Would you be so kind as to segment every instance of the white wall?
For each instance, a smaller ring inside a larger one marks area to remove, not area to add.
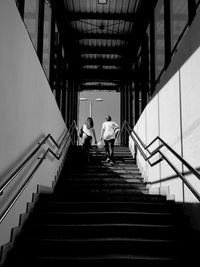
[[[65,122],[64,122],[37,56],[25,27],[16,7],[14,0],[1,0],[0,3],[0,185],[5,180],[11,169],[24,158],[25,155],[33,149],[41,138],[49,133],[59,142],[66,128]],[[25,213],[27,202],[32,201],[32,193],[36,192],[37,184],[51,187],[63,158],[59,161],[48,157],[42,165],[40,169],[14,206],[4,221],[0,225],[0,246],[10,241],[10,229],[18,225],[20,213]],[[23,182],[27,171],[24,171],[9,188],[0,198],[0,214],[3,211],[12,195],[16,185]]]
[[[170,66],[164,75],[159,90],[155,96],[147,106],[135,127],[135,131],[139,134],[146,145],[147,145],[158,135],[176,151],[180,155],[184,157],[192,166],[198,170],[200,169],[200,101],[200,46],[200,14],[198,14],[183,40],[178,51],[174,57]],[[151,183],[156,180],[161,181],[151,186],[154,187],[168,187],[171,195],[173,195],[176,201],[194,202],[198,202],[191,192],[184,185],[184,191],[182,181],[176,176],[175,172],[171,169],[167,163],[163,162],[156,166],[151,167],[138,156],[139,165],[141,170],[148,179]],[[181,163],[164,148],[161,150],[177,168],[181,173],[183,167]],[[189,173],[186,176],[187,180],[194,186],[196,190],[200,193],[200,181]],[[143,119],[145,115],[146,120]],[[189,170],[183,169],[187,172]]]

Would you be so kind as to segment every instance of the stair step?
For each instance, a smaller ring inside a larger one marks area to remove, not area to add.
[[[76,173],[71,176],[74,177],[105,177],[114,178],[118,177],[127,178],[132,178],[136,176],[139,177],[141,177],[141,173],[137,172],[133,173],[119,173],[111,172],[113,173],[105,172],[94,173],[96,174],[88,172],[87,172],[86,173],[82,174],[84,173]]]
[[[148,239],[134,238],[108,238],[74,239],[45,239],[35,240],[29,238],[30,242],[28,246],[26,241],[24,244],[24,253],[28,254],[33,253],[39,256],[47,256],[45,257],[54,256],[60,257],[69,256],[83,256],[87,254],[89,256],[95,255],[96,256],[106,255],[113,254],[126,254],[141,255],[152,256],[156,257],[157,255],[162,256],[174,256],[174,253],[176,245],[176,241],[163,239],[163,240]]]
[[[174,202],[171,203],[171,205],[161,202],[162,203],[140,202],[87,202],[51,202],[45,201],[47,202],[39,202],[36,204],[37,210],[55,211],[59,212],[66,211],[91,211],[89,212],[96,211],[116,211],[120,212],[125,211],[135,211],[162,212],[177,212],[175,208]]]
[[[87,197],[91,196],[91,198],[94,194],[104,197],[106,197],[107,194],[108,198],[111,194],[111,197],[118,197],[118,195],[126,195],[126,197],[133,195],[149,194],[149,190],[145,188],[144,189],[130,188],[117,188],[95,187],[90,188],[86,187],[82,187],[82,189],[79,185],[79,187],[70,187],[62,188],[56,191],[58,192],[60,198],[63,195],[68,195],[69,198],[72,194],[77,197]]]
[[[31,230],[27,229],[24,233],[26,239],[29,237],[36,238],[40,237],[41,238],[48,238],[50,235],[52,239],[82,238],[80,239],[95,238],[108,238],[108,237],[112,238],[116,237],[120,238],[138,238],[161,239],[168,239],[173,240],[178,236],[177,229],[173,224],[163,225],[149,224],[132,224],[128,223],[124,224],[118,224],[114,223],[110,224],[100,224],[68,224],[64,225],[56,224],[38,224],[32,225]]]
[[[94,164],[89,167],[88,171],[93,172],[97,171],[99,172],[104,171],[106,170],[111,172],[114,171],[120,171],[121,169],[121,172],[126,171],[139,171],[138,167],[135,165],[121,163],[121,164],[119,163],[112,166],[113,165],[110,165],[106,166],[101,164],[95,165]],[[75,171],[74,173],[76,173]]]
[[[101,223],[132,223],[151,224],[155,223],[156,224],[169,224],[173,223],[175,219],[175,215],[170,213],[142,212],[38,212],[31,217],[33,221],[39,220],[43,223],[60,224],[80,224],[84,223],[88,224]]]
[[[92,191],[97,189],[102,190],[117,190],[117,189],[121,191],[126,190],[141,190],[142,192],[147,191],[148,193],[148,190],[143,183],[131,183],[113,182],[111,183],[91,181],[81,181],[79,180],[75,182],[77,183],[73,183],[73,181],[69,181],[66,183],[64,184],[68,187],[67,188],[63,188],[58,190],[58,191],[69,190],[80,190]]]
[[[109,195],[111,194],[94,194],[86,195],[86,194],[78,196],[73,194],[68,193],[67,195],[65,194],[54,194],[56,195],[50,194],[41,194],[39,198],[40,198],[40,201],[46,201],[48,198],[48,201],[78,201],[76,202],[84,201],[88,201],[95,202],[99,201],[103,202],[112,201],[119,202],[119,201],[123,202],[132,201],[147,201],[152,203],[156,203],[157,201],[161,202],[165,202],[166,201],[166,197],[161,195],[141,194],[135,194],[128,195],[119,193],[114,195],[115,194]]]
[[[120,255],[112,255],[89,257],[58,257],[60,258],[52,257],[38,257],[34,259],[33,260],[33,264],[38,264],[38,262],[45,265],[54,267],[55,265],[61,267],[68,266],[69,263],[70,265],[71,266],[81,266],[85,264],[90,267],[90,266],[94,267],[102,267],[103,264],[109,264],[109,266],[117,264],[117,265],[124,264],[128,267],[131,266],[152,267],[150,266],[159,267],[157,266],[167,267],[173,264],[173,266],[178,266],[176,262],[173,258],[167,257],[163,257],[137,256],[130,254],[122,255],[118,254]]]
[[[84,264],[97,267],[110,264],[124,264],[124,266],[163,266],[181,266],[178,261],[179,253],[184,247],[182,243],[182,232],[183,222],[175,201],[166,201],[166,196],[149,194],[149,191],[129,149],[116,146],[114,153],[115,165],[105,162],[105,150],[100,150],[95,147],[91,148],[91,160],[88,165],[84,160],[82,147],[70,147],[69,154],[53,193],[49,194],[40,194],[37,203],[23,227],[21,233],[17,239],[6,267],[15,266],[29,266],[30,262],[34,266],[44,264],[48,266],[80,266]]]
[[[105,183],[111,184],[113,183],[130,184],[143,184],[141,185],[145,186],[143,179],[137,177],[133,178],[122,178],[124,179],[117,177],[112,178],[108,177],[88,177],[90,178],[84,176],[80,177],[72,177],[65,179],[67,180],[62,181],[62,184],[66,184],[69,182],[78,183],[76,182],[88,183],[88,184],[92,182],[100,183],[98,184]],[[59,187],[61,184],[61,183],[59,183]]]

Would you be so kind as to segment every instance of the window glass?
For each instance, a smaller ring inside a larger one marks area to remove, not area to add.
[[[43,39],[43,67],[47,77],[49,80],[50,62],[50,48],[51,30],[51,9],[50,5],[46,2],[45,1],[44,16],[44,22]]]
[[[40,0],[25,0],[24,15],[24,22],[26,26],[29,33],[31,39],[34,45],[35,49],[37,48],[37,36],[38,14],[38,1]]]
[[[151,71],[151,67],[150,66],[151,62],[150,47],[150,24],[147,29],[147,30],[146,34],[147,32],[148,42],[148,65],[149,63],[148,68],[148,87],[149,91],[148,94],[148,98],[149,98],[151,94],[150,90],[151,92],[150,86],[151,82],[150,84]]]
[[[188,21],[188,0],[171,0],[171,45],[172,51],[176,44]]]
[[[164,1],[162,0],[160,1],[158,1],[158,2],[155,9],[155,15],[154,13],[155,19],[155,78],[157,79],[161,72],[164,67],[165,58],[164,41]]]
[[[196,0],[196,5],[199,5],[200,4],[200,0]]]

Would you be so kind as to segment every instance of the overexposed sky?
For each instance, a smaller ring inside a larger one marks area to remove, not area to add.
[[[96,101],[92,101],[92,115],[94,122],[94,127],[96,132],[97,140],[98,142],[100,138],[100,133],[102,124],[105,120],[106,115],[110,115],[113,121],[115,121],[120,127],[120,94],[119,92],[111,91],[83,91],[79,93],[79,99],[82,98],[86,98],[89,100],[94,100],[97,98],[101,98],[104,100],[100,102]],[[88,116],[89,118],[90,112],[90,102],[88,101],[79,101],[79,117],[78,122],[79,128],[85,121]]]

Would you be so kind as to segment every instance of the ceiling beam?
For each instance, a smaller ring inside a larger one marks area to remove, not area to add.
[[[109,33],[81,33],[74,35],[76,39],[80,40],[83,39],[98,39],[115,40],[121,40],[128,41],[130,39],[131,35],[129,34],[119,34],[113,33],[115,34]]]
[[[80,69],[78,70],[68,70],[67,75],[67,77],[72,77],[72,76],[77,79],[78,79],[83,82],[104,82],[102,81],[111,82],[119,82],[122,80],[132,79],[131,78],[133,74],[131,71],[115,69]]]
[[[133,22],[134,18],[134,14],[120,13],[111,13],[87,12],[69,12],[69,10],[66,14],[66,19],[67,21],[71,21],[84,20],[82,19],[89,20],[109,20],[113,20]]]
[[[113,46],[108,47],[90,46],[85,46],[83,45],[79,47],[79,53],[82,54],[114,54],[121,55],[125,54],[125,50],[127,49],[120,47],[111,47]]]
[[[88,65],[99,65],[114,66],[121,67],[121,66],[123,63],[124,62],[120,59],[110,59],[96,58],[92,58],[90,59],[80,59],[80,62],[79,62],[81,66]]]
[[[111,91],[113,90],[118,91],[119,89],[119,85],[113,85],[115,86],[107,85],[81,85],[80,89],[83,90],[107,90]]]

